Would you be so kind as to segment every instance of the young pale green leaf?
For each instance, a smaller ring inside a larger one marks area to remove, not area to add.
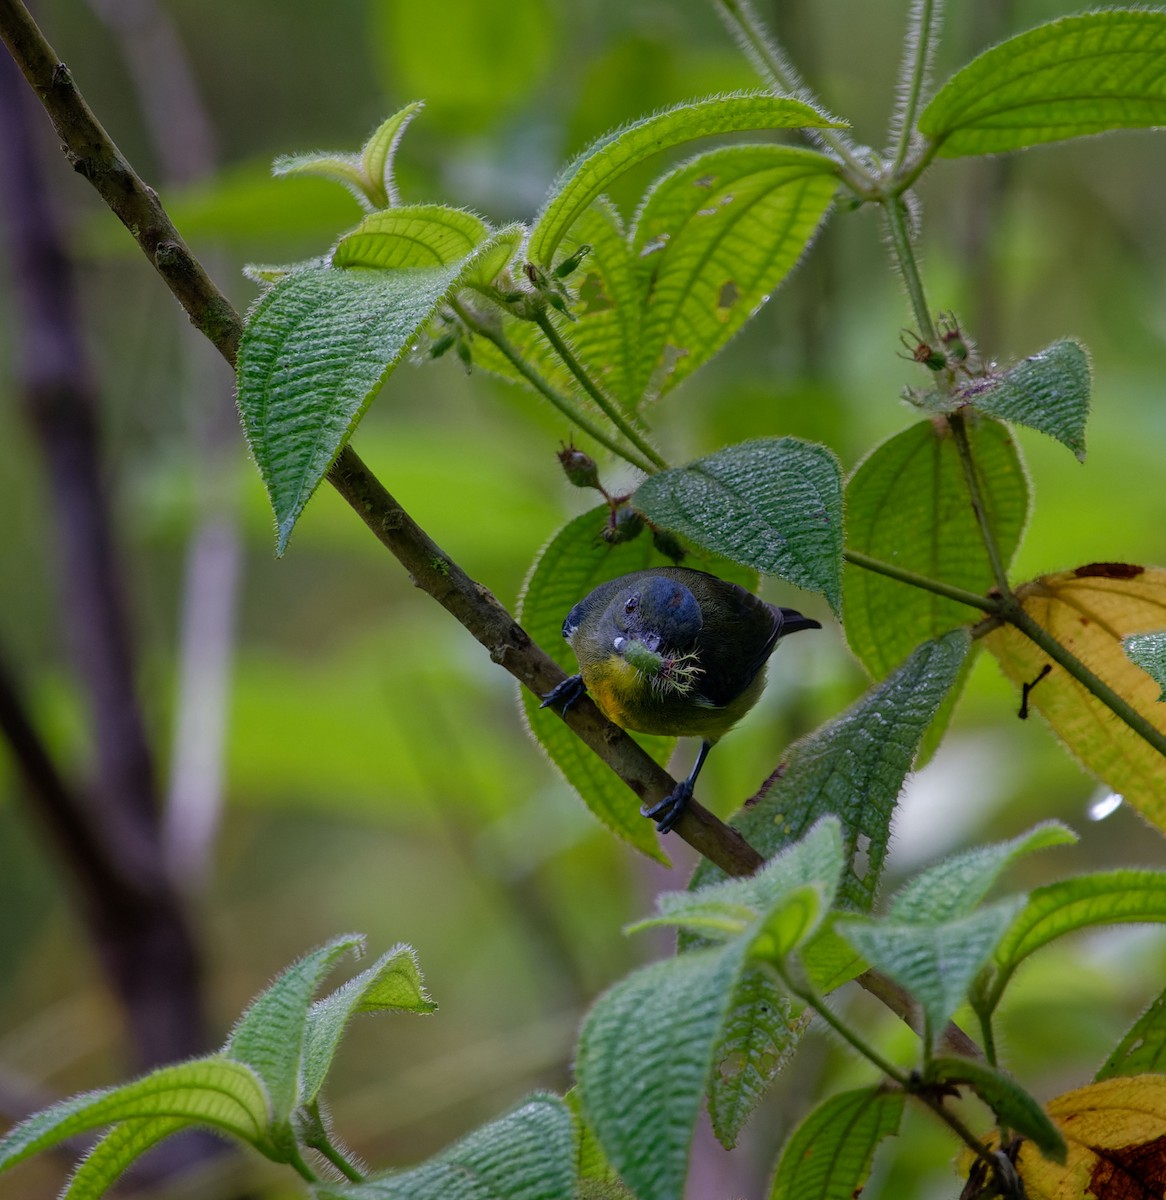
[[[354,230],[340,239],[332,254],[332,266],[339,268],[360,267],[381,270],[433,269],[461,265],[488,236],[489,228],[479,217],[467,211],[436,204],[429,204],[389,209],[371,214]]]
[[[771,1083],[791,1057],[806,1023],[799,1008],[762,966],[746,966],[737,983],[713,1056],[713,1068],[708,1087],[708,1108],[714,1133],[727,1150],[733,1148],[742,1129]]]
[[[189,1127],[191,1122],[181,1117],[155,1117],[122,1121],[102,1137],[79,1164],[62,1195],[60,1200],[99,1200],[139,1157],[166,1138]]]
[[[766,858],[800,837],[824,814],[834,814],[841,819],[847,866],[839,889],[842,906],[862,911],[870,909],[885,858],[893,809],[920,740],[957,676],[970,644],[966,631],[959,630],[921,646],[886,680],[873,688],[836,719],[798,741],[787,751],[782,771],[771,779],[755,804],[735,816],[730,823]],[[724,875],[706,860],[699,865],[692,883],[698,887]]]
[[[999,1123],[1033,1142],[1045,1158],[1058,1162],[1065,1162],[1067,1147],[1063,1136],[1041,1105],[1008,1074],[985,1063],[957,1057],[933,1059],[928,1076],[929,1081],[968,1085],[997,1115]]]
[[[342,956],[362,951],[364,939],[356,934],[334,939],[312,951],[283,971],[270,986],[253,1000],[236,1025],[222,1051],[231,1060],[251,1066],[263,1081],[269,1095],[273,1112],[273,1127],[284,1126],[299,1101],[300,1075],[309,1020],[309,1010],[320,983]]]
[[[733,145],[698,156],[658,182],[648,194],[638,215],[632,240],[644,311],[636,358],[633,393],[641,398],[669,391],[722,348],[793,269],[820,226],[837,188],[836,161],[813,151],[777,145]]]
[[[504,1200],[574,1200],[574,1133],[571,1112],[560,1097],[537,1093],[514,1111],[484,1126],[415,1168],[387,1173],[358,1184],[318,1183],[311,1189],[318,1200]]]
[[[480,290],[490,290],[509,265],[525,236],[525,226],[520,223],[515,223],[494,231],[477,248],[472,259],[467,265],[460,280],[462,285]]]
[[[894,921],[921,923],[940,923],[969,914],[984,897],[1004,870],[1019,857],[1044,848],[1075,843],[1078,839],[1074,832],[1059,822],[1051,821],[1040,824],[1030,831],[1009,841],[976,848],[953,856],[921,873],[902,887],[892,900],[888,915]]]
[[[874,1154],[880,1142],[898,1132],[904,1101],[903,1093],[863,1089],[836,1095],[818,1106],[798,1126],[782,1150],[769,1200],[850,1200],[859,1195],[869,1175]]]
[[[752,940],[750,952],[752,957],[766,962],[780,962],[801,945],[819,926],[828,909],[820,885],[810,883],[791,889],[776,908],[765,916]]]
[[[1121,923],[1166,922],[1166,872],[1147,870],[1116,870],[1072,877],[1035,889],[996,950],[995,957],[1003,977],[1010,975],[1022,960],[1057,938],[1081,928]]]
[[[703,1095],[747,951],[747,939],[738,939],[724,947],[698,950],[642,968],[610,988],[592,1007],[581,1032],[575,1067],[582,1106],[610,1162],[639,1200],[674,1200],[683,1193],[690,1144]]]
[[[327,179],[340,184],[347,189],[366,211],[371,211],[378,206],[374,199],[374,191],[364,173],[357,155],[341,152],[331,153],[308,153],[278,157],[272,164],[272,174],[278,177],[311,176]]]
[[[1057,19],[1010,39],[979,56],[950,79],[933,98],[919,118],[919,128],[945,157],[988,154],[1115,129],[1166,125],[1166,11],[1116,9]]]
[[[123,1121],[174,1119],[185,1125],[197,1124],[221,1130],[267,1152],[271,1112],[267,1094],[257,1074],[248,1066],[215,1055],[174,1066],[161,1068],[144,1077],[119,1087],[80,1095],[54,1105],[18,1124],[0,1139],[0,1172],[72,1136]]]
[[[959,390],[956,398],[967,406],[985,414],[1033,428],[1062,442],[1083,462],[1085,457],[1085,429],[1090,405],[1091,375],[1088,355],[1080,343],[1066,338],[1012,366],[998,376],[971,381]]]
[[[1122,645],[1126,655],[1133,663],[1147,672],[1162,689],[1159,701],[1166,701],[1166,631],[1146,634],[1130,635],[1123,639]]]
[[[394,178],[394,159],[401,138],[408,125],[424,106],[423,102],[417,101],[409,104],[385,120],[373,133],[362,147],[360,158],[363,173],[370,186],[370,197],[375,207],[381,208],[399,205],[399,201]]]
[[[309,1010],[303,1057],[299,1104],[309,1104],[315,1100],[349,1021],[357,1014],[389,1011],[427,1014],[436,1010],[425,989],[415,953],[410,946],[400,945],[389,950],[374,964],[329,995],[315,1002]]]
[[[620,1180],[618,1174],[607,1159],[593,1130],[585,1118],[577,1088],[571,1088],[563,1098],[572,1115],[575,1132],[575,1172],[579,1191],[578,1200],[635,1200]]]
[[[1157,1074],[1166,1073],[1166,991],[1163,991],[1128,1031],[1097,1073],[1096,1081],[1122,1076],[1129,1076],[1152,1073]]]
[[[715,553],[822,594],[838,613],[841,601],[842,501],[840,470],[836,457],[826,447],[791,437],[752,440],[735,445],[682,467],[664,470],[646,479],[635,493],[634,504],[655,523],[672,530]]]
[[[528,576],[518,606],[518,620],[536,642],[568,672],[578,670],[569,647],[562,637],[562,622],[572,607],[598,585],[619,575],[668,562],[646,534],[632,541],[613,545],[600,538],[610,512],[605,505],[586,512],[563,527],[539,554]],[[603,825],[650,857],[666,862],[652,825],[641,817],[629,789],[548,709],[540,709],[538,699],[523,691],[523,709],[532,732],[549,757]],[[695,565],[748,587],[755,586],[755,576],[729,564],[709,561]],[[635,734],[635,738],[660,763],[667,761],[675,739]]]
[[[944,420],[919,422],[878,446],[858,467],[846,486],[847,547],[899,567],[982,595],[994,584],[994,575],[970,501],[956,445]],[[853,652],[876,679],[883,677],[921,641],[977,619],[978,610],[849,564],[844,571],[844,621],[847,640]],[[1028,482],[1009,431],[996,421],[968,422],[968,433],[988,520],[1006,566],[1018,546],[1028,513]]]
[[[829,127],[838,125],[803,102],[756,92],[713,97],[669,108],[609,134],[592,144],[560,174],[534,224],[528,248],[531,260],[544,267],[551,266],[557,248],[582,212],[621,175],[651,156],[699,138],[752,130]]]
[[[836,930],[874,967],[904,986],[920,1002],[924,1014],[926,1037],[931,1044],[966,997],[974,979],[989,959],[1025,901],[1021,896],[975,910],[972,914],[939,924],[915,924],[896,921],[855,918],[837,922]]]

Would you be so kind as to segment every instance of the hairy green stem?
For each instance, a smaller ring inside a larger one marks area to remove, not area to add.
[[[947,418],[961,463],[970,500],[997,586],[1004,597],[1010,597],[1012,593],[1001,551],[990,522],[977,475],[975,461],[968,438],[966,424],[962,413],[953,413]]]
[[[897,115],[897,143],[892,169],[892,176],[898,176],[907,158],[921,98],[939,30],[941,3],[937,0],[917,0],[912,10],[901,92],[901,107]]]
[[[954,585],[948,584],[869,556],[861,552],[847,549],[843,553],[844,560],[862,569],[877,573],[914,587],[922,589],[991,614],[997,613],[1001,603],[994,598],[980,595]]]
[[[292,1148],[287,1161],[303,1179],[310,1183],[315,1183],[320,1181],[318,1176],[313,1172],[300,1153],[298,1146]]]
[[[651,474],[656,468],[636,450],[631,450],[622,446],[567,398],[553,388],[518,354],[505,336],[478,318],[456,299],[451,299],[450,305],[469,330],[492,343],[519,374],[571,421],[600,444],[638,469]]]
[[[319,1153],[341,1172],[348,1181],[355,1183],[364,1183],[365,1176],[353,1167],[345,1155],[324,1135],[310,1143],[311,1147]]]
[[[668,464],[593,381],[557,329],[545,308],[538,308],[534,320],[559,358],[591,398],[626,439],[659,469],[666,469]]]
[[[747,0],[713,0],[714,6],[721,14],[733,35],[768,85],[776,94],[793,96],[819,109],[823,106],[805,85],[778,46],[775,40],[754,13]],[[830,129],[811,130],[811,136],[832,149],[853,173],[860,184],[868,185],[874,182],[869,168],[858,156],[845,136]]]
[[[912,1094],[916,1095],[928,1109],[953,1131],[976,1156],[984,1162],[995,1176],[998,1170],[996,1159],[983,1143],[969,1130],[962,1120],[944,1106],[941,1100],[935,1098],[925,1091],[913,1090]]]
[[[887,199],[884,203],[884,213],[897,265],[906,288],[914,316],[919,328],[920,337],[930,346],[934,346],[938,339],[934,323],[931,316],[907,226],[906,207],[898,196]]]

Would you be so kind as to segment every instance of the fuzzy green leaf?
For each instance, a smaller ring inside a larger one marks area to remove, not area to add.
[[[1003,977],[1007,978],[1026,957],[1059,937],[1085,927],[1123,923],[1166,922],[1166,873],[1148,870],[1116,870],[1077,876],[1037,888],[1030,895],[1027,903],[997,948],[995,957]]]
[[[1130,1076],[1149,1073],[1166,1074],[1166,991],[1163,991],[1128,1031],[1095,1076],[1097,1081],[1119,1076]]]
[[[221,1130],[266,1152],[270,1110],[267,1094],[256,1072],[247,1066],[215,1055],[174,1066],[161,1068],[136,1081],[114,1088],[83,1094],[61,1102],[21,1122],[0,1139],[0,1171],[77,1134],[120,1122],[174,1117],[184,1125],[202,1125]]]
[[[191,1123],[182,1117],[156,1117],[122,1121],[102,1137],[80,1163],[71,1178],[60,1200],[99,1200],[120,1177],[147,1151],[168,1137],[189,1127]]]
[[[300,1075],[311,1005],[320,983],[341,957],[351,952],[360,953],[365,940],[354,934],[331,940],[286,968],[269,987],[253,1000],[235,1027],[222,1051],[229,1059],[251,1066],[263,1081],[271,1100],[274,1127],[284,1135],[292,1111],[300,1101]]]
[[[981,908],[966,916],[938,924],[915,924],[891,920],[851,919],[838,922],[835,928],[869,964],[903,985],[922,1005],[927,1038],[932,1045],[956,1009],[963,1003],[976,976],[991,957],[1025,900],[1021,896]]]
[[[987,1064],[962,1058],[951,1057],[934,1059],[928,1077],[940,1082],[966,1084],[995,1112],[1000,1123],[1033,1142],[1044,1157],[1059,1162],[1065,1162],[1067,1147],[1064,1137],[1040,1104],[1009,1075]]]
[[[822,1103],[801,1122],[782,1150],[769,1200],[850,1200],[860,1194],[869,1174],[874,1154],[880,1142],[898,1132],[904,1101],[903,1093],[864,1089],[839,1094]]]
[[[1068,447],[1081,462],[1085,457],[1085,430],[1090,404],[1091,374],[1088,354],[1077,341],[1064,339],[1012,366],[998,376],[970,382],[959,390],[956,398],[975,410],[1003,420],[1025,425],[1054,438]]]
[[[530,259],[543,267],[550,266],[563,238],[590,203],[624,173],[651,156],[699,138],[749,130],[826,127],[838,125],[803,102],[755,92],[707,98],[666,109],[609,134],[592,144],[563,171],[552,187],[549,197],[534,224],[529,246]]]
[[[575,1127],[575,1173],[581,1192],[578,1200],[590,1200],[608,1196],[634,1199],[621,1182],[617,1173],[608,1161],[593,1130],[585,1118],[577,1088],[571,1088],[563,1098],[572,1115]]]
[[[971,505],[957,449],[945,421],[921,421],[878,446],[858,467],[846,486],[847,548],[902,568],[982,595],[994,584],[993,573]],[[922,641],[977,619],[978,611],[935,594],[848,564],[844,573],[844,616],[846,637],[853,652],[875,678],[882,678]],[[1019,543],[1028,513],[1028,483],[1009,431],[996,421],[968,422],[968,434],[988,519],[1007,567]]]
[[[360,155],[362,170],[370,186],[370,197],[375,207],[397,206],[400,200],[396,190],[393,171],[395,154],[401,138],[408,125],[423,107],[423,102],[412,102],[388,118],[376,129],[363,146]]]
[[[488,227],[480,218],[466,211],[435,204],[390,209],[371,214],[354,230],[340,239],[332,255],[332,266],[340,268],[361,267],[382,270],[433,269],[461,264],[488,236]]]
[[[900,889],[893,899],[889,911],[891,920],[918,923],[940,923],[969,914],[984,897],[1004,870],[1020,856],[1052,846],[1071,844],[1077,841],[1077,835],[1062,823],[1051,821],[1040,824],[1027,833],[1009,841],[976,848],[953,856],[919,874]]]
[[[593,1006],[584,1023],[576,1056],[576,1075],[583,1108],[612,1165],[639,1200],[674,1200],[683,1193],[690,1143],[714,1057],[746,957],[747,941],[739,938],[725,947],[698,950],[642,968],[610,988]]]
[[[842,500],[838,460],[828,448],[791,437],[752,440],[735,445],[682,467],[661,471],[641,483],[633,501],[652,521],[678,533],[709,550],[767,574],[777,576],[802,587],[822,593],[837,613],[841,600]]]
[[[1123,639],[1122,645],[1126,655],[1134,664],[1145,670],[1162,689],[1159,701],[1166,701],[1166,631],[1146,634],[1131,635]]]
[[[559,1097],[537,1093],[514,1111],[480,1128],[414,1169],[389,1172],[359,1184],[317,1183],[312,1190],[317,1200],[574,1200],[574,1136],[571,1112]]]
[[[632,391],[637,398],[655,396],[674,387],[723,347],[791,271],[816,233],[837,188],[836,161],[812,151],[776,145],[734,145],[700,155],[659,181],[645,198],[631,240],[644,312],[634,363],[636,371]]]
[[[647,533],[632,541],[611,545],[600,537],[610,510],[601,505],[574,519],[559,531],[538,556],[528,576],[518,607],[518,620],[536,642],[569,673],[578,670],[569,647],[562,637],[562,622],[571,608],[599,584],[623,574],[670,562],[656,550]],[[540,709],[538,699],[523,691],[522,702],[528,725],[543,749],[595,815],[606,827],[647,855],[667,863],[651,823],[641,817],[631,791],[571,731],[551,709]],[[720,560],[693,564],[748,587],[756,585],[754,576]],[[635,738],[658,762],[665,763],[674,745],[675,739],[634,734]]]
[[[894,805],[921,738],[959,672],[970,643],[966,631],[957,631],[921,646],[888,679],[871,689],[842,715],[795,743],[786,753],[783,772],[765,790],[756,804],[733,817],[731,824],[766,858],[798,839],[823,815],[833,813],[841,819],[847,865],[840,888],[840,903],[850,909],[867,910],[871,907],[886,853]],[[694,887],[724,877],[719,869],[702,860],[693,878]]]
[[[1152,127],[1166,124],[1166,12],[1116,9],[1057,19],[1010,39],[979,56],[945,83],[920,115],[919,128],[947,156],[997,153],[1118,128]]]
[[[327,179],[340,184],[353,195],[366,211],[375,207],[368,181],[362,169],[358,156],[349,153],[337,152],[333,153],[308,153],[278,157],[272,164],[272,174],[278,177],[310,176]]]
[[[400,945],[389,950],[374,964],[329,995],[315,1002],[309,1011],[303,1058],[300,1104],[309,1104],[315,1100],[349,1021],[358,1014],[389,1011],[428,1014],[437,1008],[426,992],[415,954],[411,947]]]

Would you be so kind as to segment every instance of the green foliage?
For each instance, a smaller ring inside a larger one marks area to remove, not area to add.
[[[1121,128],[1149,127],[1166,124],[1166,74],[1160,69],[1166,46],[1166,12],[1117,9],[1058,19],[1010,39],[979,56],[944,85],[920,116],[919,127],[944,156],[988,154]]]
[[[802,102],[761,93],[744,93],[739,95],[708,98],[670,108],[631,124],[598,140],[577,157],[557,178],[542,209],[534,220],[529,246],[531,261],[548,268],[564,236],[586,208],[628,170],[658,153],[696,139],[723,134],[764,129],[819,128],[837,124]]]
[[[979,525],[967,499],[966,481],[955,441],[944,422],[925,419],[879,445],[857,468],[846,486],[847,547],[898,567],[982,595],[995,581]],[[969,622],[973,614],[964,604],[848,564],[844,574],[843,605],[847,642],[874,677],[882,678],[921,642]],[[987,518],[1006,566],[1015,552],[1028,516],[1028,484],[1016,447],[1005,425],[985,420],[969,424],[968,434]]]
[[[316,1183],[312,1190],[317,1200],[484,1200],[489,1197],[503,1197],[507,1200],[575,1200],[574,1136],[571,1112],[560,1098],[546,1094],[535,1095],[512,1112],[480,1128],[416,1168],[386,1173],[355,1184]]]
[[[635,505],[654,522],[682,535],[708,550],[825,595],[837,612],[840,601],[842,535],[842,504],[840,470],[835,456],[826,448],[792,438],[758,439],[734,446],[682,467],[659,472],[645,481],[635,493]]]
[[[1123,639],[1122,646],[1129,660],[1147,672],[1162,689],[1159,701],[1166,701],[1166,632],[1127,636]]]
[[[859,1089],[834,1096],[819,1105],[805,1118],[787,1141],[778,1164],[769,1200],[850,1200],[861,1192],[869,1174],[874,1154],[880,1142],[898,1133],[904,1102],[904,1094],[876,1089]]]
[[[1127,1032],[1094,1077],[1097,1081],[1122,1076],[1132,1076],[1147,1073],[1162,1073],[1166,1060],[1166,992],[1162,992],[1152,1003]]]

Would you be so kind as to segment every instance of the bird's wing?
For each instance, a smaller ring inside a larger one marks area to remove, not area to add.
[[[700,682],[700,691],[714,707],[724,707],[738,697],[753,681],[772,653],[782,630],[782,618],[778,610],[737,585],[718,580],[717,603],[709,613],[709,606],[703,604],[705,623],[698,641],[698,653],[704,673]]]

